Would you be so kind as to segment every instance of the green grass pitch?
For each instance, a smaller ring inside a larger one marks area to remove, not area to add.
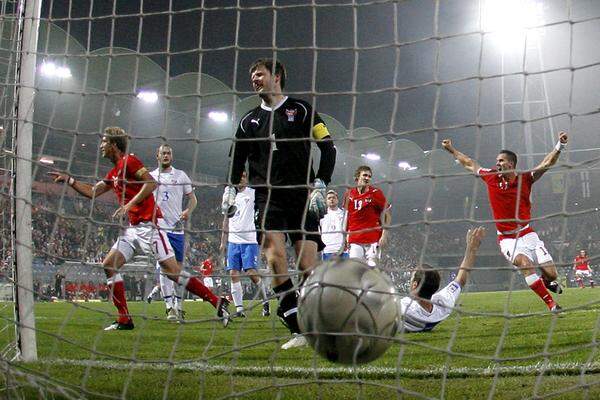
[[[600,357],[597,350],[600,337],[600,289],[567,289],[559,299],[566,312],[559,317],[545,312],[545,306],[529,291],[486,293],[466,293],[461,298],[461,310],[430,333],[396,335],[396,341],[384,356],[371,364],[354,368],[330,363],[318,357],[309,347],[284,351],[278,347],[290,337],[275,316],[262,318],[259,306],[251,310],[247,319],[235,319],[226,330],[213,318],[214,310],[209,305],[199,302],[185,302],[188,321],[184,325],[165,321],[163,302],[129,304],[135,316],[136,330],[104,333],[101,329],[112,321],[113,306],[106,303],[42,303],[35,305],[39,363],[14,363],[4,360],[1,396],[8,398],[57,398],[208,399],[222,398],[239,399],[389,399],[437,398],[458,399],[520,399],[524,398],[591,399],[600,398]],[[4,307],[1,316],[8,327],[12,322],[12,307]],[[12,339],[13,329],[3,329],[1,339],[3,347]]]

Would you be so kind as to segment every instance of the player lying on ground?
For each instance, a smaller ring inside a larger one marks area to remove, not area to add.
[[[401,310],[402,322],[400,330],[411,332],[419,332],[430,331],[438,324],[450,316],[462,290],[466,284],[471,271],[475,263],[477,251],[485,234],[485,228],[479,227],[467,231],[465,254],[454,280],[438,292],[441,278],[439,272],[428,265],[420,265],[413,273],[410,284],[410,295],[401,299]]]
[[[286,237],[292,243],[300,271],[307,271],[317,263],[318,252],[324,248],[318,231],[319,221],[325,211],[325,186],[331,179],[335,164],[336,150],[324,122],[307,102],[282,95],[286,77],[283,65],[270,59],[262,59],[253,63],[250,69],[251,82],[255,92],[261,97],[262,104],[243,116],[237,129],[231,153],[232,157],[230,180],[230,185],[238,185],[248,162],[249,185],[255,189],[255,222],[268,264],[274,274],[272,287],[279,300],[277,314],[295,337],[281,347],[288,348],[307,344],[306,339],[300,335],[297,319],[297,290],[288,272],[288,262],[286,254]],[[314,141],[321,152],[318,173],[314,173],[312,166],[311,145]],[[233,205],[235,197],[234,186],[228,186],[227,205]],[[311,195],[309,188],[316,188]]]
[[[442,146],[456,158],[463,167],[479,176],[485,182],[497,230],[499,246],[504,257],[521,271],[528,285],[545,303],[550,310],[556,311],[561,309],[547,289],[560,294],[562,290],[556,281],[557,275],[557,270],[551,256],[538,236],[530,226],[531,212],[531,191],[533,183],[540,179],[546,171],[556,163],[568,140],[566,132],[561,132],[555,148],[545,156],[541,163],[531,171],[523,172],[517,172],[517,155],[509,150],[501,150],[496,159],[496,168],[481,168],[477,162],[454,148],[450,140],[443,140]],[[541,279],[536,272],[536,264],[540,265],[542,273]]]
[[[240,272],[244,271],[257,287],[263,303],[262,316],[270,316],[269,302],[265,285],[260,275],[257,271],[260,250],[257,240],[256,228],[254,222],[255,190],[247,186],[247,175],[244,171],[237,189],[237,193],[235,197],[235,211],[231,217],[225,215],[222,232],[220,250],[223,255],[226,251],[226,265],[225,270],[229,272],[231,279],[231,294],[236,310],[235,317],[245,317],[243,302],[243,289],[240,278]]]
[[[93,199],[113,189],[120,205],[112,217],[119,219],[129,217],[129,223],[115,243],[102,263],[113,302],[118,311],[118,319],[104,330],[130,330],[135,327],[127,306],[124,284],[119,269],[133,257],[137,245],[147,254],[151,253],[159,262],[162,272],[172,280],[198,296],[211,303],[217,310],[217,314],[226,327],[230,318],[227,309],[228,301],[213,294],[199,279],[180,269],[171,246],[164,233],[156,226],[161,224],[162,212],[156,205],[152,192],[156,189],[156,182],[138,158],[132,154],[127,154],[128,138],[124,130],[118,127],[107,127],[104,132],[101,143],[102,156],[110,160],[114,166],[103,179],[94,185],[78,181],[65,173],[49,172],[56,182],[66,182],[81,195]]]

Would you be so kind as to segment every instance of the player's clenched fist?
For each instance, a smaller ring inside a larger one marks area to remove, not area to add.
[[[566,132],[562,131],[559,134],[559,139],[555,146],[555,150],[558,152],[560,152],[564,150],[567,144],[568,140],[568,136]]]
[[[566,144],[568,141],[568,134],[566,132],[562,131],[559,134],[559,141],[562,143]]]
[[[452,143],[450,139],[446,139],[442,140],[442,147],[446,150],[450,152],[454,151],[453,150],[453,148]]]

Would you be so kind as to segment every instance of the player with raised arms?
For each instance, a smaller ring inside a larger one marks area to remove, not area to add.
[[[158,184],[137,157],[132,154],[127,154],[128,138],[124,130],[118,127],[107,127],[104,131],[100,147],[102,156],[110,160],[114,166],[102,180],[93,185],[79,181],[67,174],[56,172],[49,172],[56,182],[65,182],[80,194],[91,199],[99,196],[113,189],[120,206],[112,216],[119,219],[128,217],[129,223],[117,240],[103,261],[103,265],[113,302],[118,311],[118,319],[104,330],[129,330],[134,329],[133,321],[128,309],[123,279],[118,270],[132,258],[138,245],[147,255],[151,253],[158,260],[162,271],[172,280],[198,296],[210,302],[217,310],[217,315],[226,327],[229,321],[229,314],[227,310],[228,301],[215,295],[196,278],[181,270],[169,241],[164,233],[158,227],[161,223],[162,213],[155,203],[153,192]]]
[[[391,216],[390,205],[381,189],[371,185],[372,170],[369,166],[363,165],[357,168],[354,175],[356,186],[346,192],[344,202],[346,211],[346,220],[347,242],[349,246],[349,257],[364,260],[370,267],[375,267],[380,260],[382,248],[387,244],[387,229],[391,222]]]
[[[442,140],[442,147],[452,154],[463,167],[479,176],[487,186],[489,200],[496,226],[499,246],[504,257],[520,270],[524,276],[527,284],[544,302],[551,311],[557,311],[561,309],[548,290],[558,293],[563,292],[556,281],[557,275],[557,270],[552,258],[537,234],[530,225],[531,213],[531,193],[532,185],[543,176],[546,171],[555,164],[568,141],[568,135],[564,132],[560,132],[558,141],[555,147],[532,171],[522,172],[516,172],[517,160],[517,155],[509,150],[501,150],[496,159],[496,168],[483,168],[474,160],[457,150],[449,139]],[[536,264],[541,267],[542,277],[538,276],[536,272]]]
[[[286,237],[292,242],[300,271],[307,271],[317,263],[317,254],[323,247],[319,232],[319,221],[326,209],[325,198],[326,185],[331,179],[335,165],[336,151],[327,128],[319,115],[307,102],[286,96],[282,92],[285,86],[286,75],[283,63],[270,59],[259,59],[251,65],[249,72],[254,91],[260,96],[262,103],[241,118],[231,150],[232,159],[229,180],[230,186],[226,187],[224,210],[231,208],[235,201],[235,186],[239,184],[247,162],[249,185],[255,189],[255,222],[268,264],[274,274],[272,288],[276,294],[279,302],[277,314],[292,333],[294,337],[282,346],[283,349],[306,345],[306,338],[301,335],[297,320],[297,290],[288,272],[288,262],[286,254]],[[314,173],[312,166],[311,145],[314,141],[320,150],[320,162],[318,172]]]
[[[229,272],[231,280],[231,294],[236,310],[235,317],[245,317],[243,302],[243,289],[240,278],[240,272],[244,271],[257,287],[263,302],[262,316],[270,316],[269,302],[266,289],[260,275],[257,271],[259,257],[260,253],[254,220],[255,190],[247,186],[247,175],[244,171],[237,189],[237,194],[235,198],[235,212],[233,216],[224,218],[220,249],[222,253],[226,253],[226,265],[225,270]]]
[[[594,282],[592,274],[592,269],[590,268],[589,261],[586,250],[582,249],[576,257],[575,257],[573,265],[573,269],[577,283],[580,288],[585,288],[584,279],[585,278],[589,279],[590,287],[594,289]]]
[[[160,222],[159,226],[166,235],[174,251],[176,259],[182,271],[185,252],[185,237],[183,229],[183,223],[191,218],[191,215],[197,204],[197,200],[189,176],[183,171],[172,167],[173,157],[173,151],[171,145],[163,144],[157,150],[158,167],[150,173],[158,184],[154,192],[154,196],[163,216]],[[182,300],[181,287],[175,287],[174,282],[163,273],[159,273],[159,280],[162,296],[165,302],[167,319],[172,321],[179,320],[184,320],[184,312],[182,308]],[[187,198],[187,207],[183,209],[184,198]],[[157,261],[156,268],[160,270],[160,265]]]
[[[400,329],[409,332],[423,332],[430,331],[438,324],[450,316],[462,290],[466,284],[471,271],[475,263],[476,255],[485,234],[485,228],[479,227],[467,231],[466,246],[464,257],[454,279],[442,289],[438,291],[441,279],[439,272],[430,266],[425,264],[416,268],[412,275],[410,285],[410,296],[403,297],[400,301],[400,307],[402,322]]]

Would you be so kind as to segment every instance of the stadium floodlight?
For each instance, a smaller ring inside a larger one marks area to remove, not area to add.
[[[208,117],[212,120],[216,122],[222,123],[227,121],[228,120],[228,116],[226,112],[218,111],[212,111],[208,113]]]
[[[401,169],[406,170],[404,171],[409,170],[409,171],[417,169],[419,167],[413,166],[411,166],[411,164],[407,162],[403,161],[402,161],[398,163],[398,167]]]
[[[487,0],[484,7],[483,22],[483,27],[484,31],[496,34],[503,49],[513,48],[522,46],[526,36],[528,37],[528,41],[532,39],[537,39],[537,31],[529,28],[543,25],[543,7],[542,3],[536,0]]]
[[[43,61],[39,68],[42,75],[49,77],[68,78],[72,77],[71,71],[68,67],[62,66],[57,66],[54,62],[49,62]]]
[[[53,165],[55,162],[52,158],[44,156],[42,156],[41,158],[40,156],[39,162],[45,164],[49,165]]]
[[[377,161],[381,159],[381,156],[375,153],[367,153],[365,154],[361,154],[361,157],[365,158],[372,161]]]
[[[147,103],[156,103],[158,100],[158,93],[155,91],[141,90],[137,95],[136,97]]]

